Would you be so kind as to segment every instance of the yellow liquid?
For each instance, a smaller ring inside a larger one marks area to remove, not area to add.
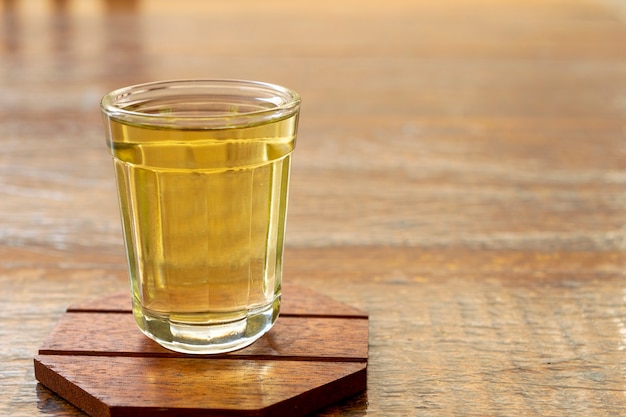
[[[283,249],[290,163],[290,155],[294,147],[297,115],[274,122],[238,128],[206,130],[181,130],[130,125],[110,119],[108,141],[114,160],[132,288],[135,317],[140,329],[157,340],[176,343],[177,336],[169,324],[174,323],[191,326],[195,325],[216,326],[248,319],[257,312],[263,312],[273,324],[278,314],[280,299]],[[244,333],[251,335],[266,323],[248,323]],[[197,336],[197,341],[185,342],[202,344],[206,334]],[[180,337],[195,339],[187,334]]]

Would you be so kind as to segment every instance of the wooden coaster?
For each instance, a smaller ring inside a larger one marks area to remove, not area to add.
[[[358,393],[366,389],[368,350],[368,315],[363,312],[301,287],[285,286],[283,290],[281,315],[271,331],[249,347],[238,351],[220,355],[186,355],[167,350],[145,336],[138,329],[132,316],[128,292],[71,306],[44,343],[34,360],[35,374],[38,381],[91,416],[214,416],[302,416]]]

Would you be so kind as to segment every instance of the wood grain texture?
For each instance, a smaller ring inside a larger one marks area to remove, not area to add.
[[[191,0],[97,1],[9,1],[0,2],[0,367],[0,415],[74,417],[81,413],[35,382],[31,360],[68,305],[128,289],[111,163],[105,147],[98,107],[99,96],[122,85],[169,78],[215,77],[257,79],[283,84],[300,92],[304,98],[297,149],[294,153],[285,261],[285,279],[370,313],[370,345],[367,393],[318,413],[322,416],[564,416],[613,416],[626,414],[625,378],[626,278],[625,274],[626,100],[626,7],[619,0],[423,0],[287,2],[253,2],[238,0],[210,4]]]

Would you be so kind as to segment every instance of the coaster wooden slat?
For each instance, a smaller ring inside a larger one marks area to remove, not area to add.
[[[39,368],[58,373],[68,381],[81,381],[74,384],[83,391],[78,394],[71,391],[77,388],[68,384],[63,392],[58,393],[65,397],[80,398],[81,402],[76,405],[93,415],[100,416],[151,415],[158,408],[162,415],[179,415],[183,409],[185,415],[263,415],[274,416],[277,409],[283,408],[286,415],[303,415],[314,410],[325,401],[333,397],[338,385],[348,385],[348,389],[363,388],[366,363],[330,363],[250,360],[242,361],[178,358],[139,358],[117,357],[104,359],[97,357],[79,357],[44,355],[37,358]],[[287,399],[293,399],[294,404],[277,406]],[[303,398],[296,398],[303,394],[308,394]]]
[[[222,355],[201,356],[180,354],[163,348],[140,333],[133,320],[127,293],[72,305],[42,346],[35,360],[35,375],[40,382],[89,414],[95,416],[147,416],[157,414],[165,416],[282,416],[302,416],[366,389],[368,338],[367,314],[309,290],[289,286],[283,293],[283,309],[278,322],[270,332],[254,344],[242,350]]]
[[[367,359],[367,320],[339,318],[320,318],[280,317],[272,331],[252,345],[238,351],[220,355],[206,356],[211,358],[258,357],[267,357],[291,359],[301,358],[305,360],[311,358],[318,360],[363,361]],[[139,332],[131,314],[112,313],[67,313],[62,317],[49,337],[40,348],[39,354],[92,354],[116,356],[188,356],[164,348]],[[101,329],[106,329],[105,335]]]
[[[327,296],[322,295],[309,289],[287,284],[282,286],[282,293],[281,316],[292,316],[303,315],[309,317],[335,317],[339,316],[348,317],[356,317],[367,318],[367,313],[339,302]],[[87,300],[72,305],[66,310],[69,312],[110,312],[114,313],[119,312],[131,312],[131,300],[128,292],[122,292],[99,298]]]

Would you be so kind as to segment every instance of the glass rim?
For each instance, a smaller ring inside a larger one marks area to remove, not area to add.
[[[295,114],[299,110],[301,99],[298,93],[288,88],[275,84],[266,82],[240,79],[216,79],[176,79],[141,83],[118,88],[104,95],[100,103],[101,110],[107,117],[120,121],[144,126],[206,129],[214,129],[239,128],[244,126],[270,122],[286,118]],[[269,101],[273,103],[274,107],[251,110],[251,111],[212,114],[186,114],[150,113],[139,110],[131,110],[127,108],[137,102],[132,99],[139,95],[148,95],[153,92],[169,89],[195,88],[205,88],[204,96],[211,97],[211,89],[221,88],[232,91],[233,96],[239,95],[243,98],[245,92],[251,93],[255,91],[269,93],[274,100],[267,99],[261,101]]]

